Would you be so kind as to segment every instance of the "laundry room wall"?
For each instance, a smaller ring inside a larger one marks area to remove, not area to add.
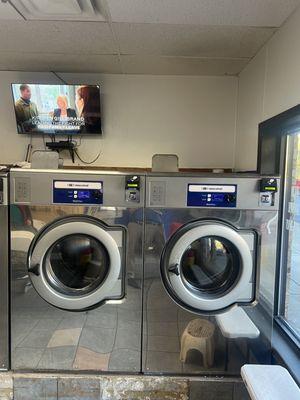
[[[235,167],[239,170],[251,170],[256,169],[257,153],[258,123],[300,103],[300,8],[295,13],[271,39],[259,53],[247,66],[240,75],[239,85],[237,121],[236,156],[235,157]]]
[[[69,83],[101,84],[103,116],[103,136],[95,138],[88,137],[84,139],[79,149],[81,157],[88,161],[94,158],[100,150],[102,154],[95,165],[110,167],[150,167],[152,155],[156,153],[176,153],[179,157],[181,168],[233,168],[238,77],[170,76],[131,75],[63,74],[59,75]],[[3,71],[0,74],[0,112],[1,130],[0,163],[10,163],[23,160],[29,138],[17,135],[10,86],[10,82],[42,82],[59,83],[59,79],[50,73],[11,72]],[[36,137],[33,141],[34,149],[43,148],[43,141]],[[66,153],[65,164],[72,163]],[[75,164],[81,164],[78,159]]]

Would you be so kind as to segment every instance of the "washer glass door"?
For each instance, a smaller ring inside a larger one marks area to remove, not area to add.
[[[240,302],[244,303],[253,301],[253,283],[254,265],[253,258],[255,233],[251,231],[239,231],[227,225],[213,221],[200,221],[183,227],[176,232],[167,244],[161,260],[161,270],[163,282],[170,296],[179,304],[190,311],[199,313],[220,312],[233,305]]]
[[[111,299],[120,299],[124,297],[125,247],[125,230],[121,227],[109,227],[90,217],[74,217],[58,220],[46,227],[37,235],[30,248],[28,259],[28,271],[33,286],[42,298],[56,307],[68,310],[83,310],[94,307],[104,301]]]
[[[101,242],[90,236],[79,234],[73,234],[60,239],[50,247],[46,255],[43,267],[45,276],[52,287],[64,294],[79,295],[87,294],[100,286],[107,276],[110,262],[108,252]]]
[[[230,242],[222,237],[212,236],[205,236],[196,240],[189,245],[182,256],[180,263],[180,267],[184,280],[191,288],[207,294],[225,293],[234,283],[240,272],[241,260],[238,252],[235,246]]]

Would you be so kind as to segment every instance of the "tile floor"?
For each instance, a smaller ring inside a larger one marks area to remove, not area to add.
[[[104,305],[94,310],[77,313],[58,310],[41,300],[33,288],[29,287],[26,293],[20,293],[14,297],[12,323],[12,363],[13,369],[32,369],[87,370],[118,371],[140,371],[141,325],[141,306],[140,289],[129,287],[128,299],[122,305]]]

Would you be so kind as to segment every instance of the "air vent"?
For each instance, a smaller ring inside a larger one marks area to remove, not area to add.
[[[15,20],[22,19],[22,18],[16,10],[7,2],[0,1],[0,20]]]
[[[22,15],[28,20],[60,20],[83,21],[105,21],[105,19],[101,5],[101,0],[11,0],[11,2]]]

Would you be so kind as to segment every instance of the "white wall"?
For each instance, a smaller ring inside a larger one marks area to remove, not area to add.
[[[300,9],[295,13],[273,37],[254,59],[252,60],[240,75],[239,83],[237,128],[236,149],[235,166],[237,169],[246,170],[256,169],[258,126],[260,122],[292,107],[300,103]]]
[[[92,159],[101,148],[102,155],[95,165],[108,166],[147,167],[151,166],[151,156],[156,153],[175,153],[179,155],[180,167],[193,168],[217,167],[232,168],[234,160],[234,149],[237,93],[237,77],[156,76],[81,74],[60,74],[69,83],[101,83],[104,122],[103,137],[85,139],[80,148],[80,155],[85,159]],[[9,163],[23,160],[29,138],[17,135],[10,86],[10,82],[58,82],[57,78],[50,73],[0,72],[0,118],[1,124],[0,163]],[[34,148],[43,148],[42,139],[33,139]]]

